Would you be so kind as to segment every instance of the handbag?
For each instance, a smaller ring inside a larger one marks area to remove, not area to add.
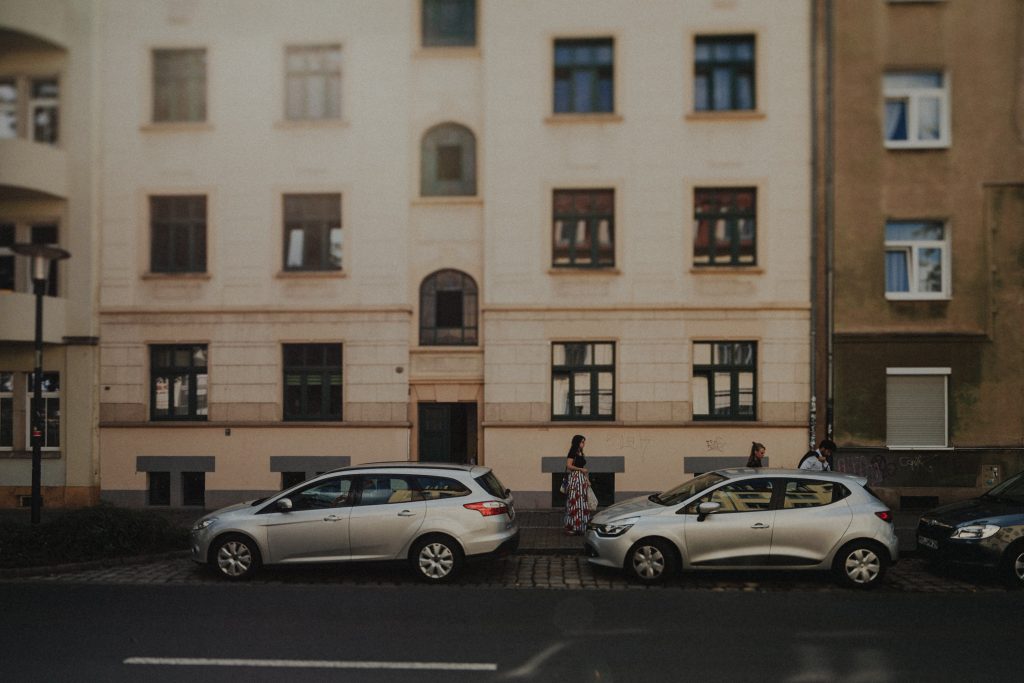
[[[568,480],[568,474],[567,472],[563,474],[563,478],[560,487],[559,492],[564,495],[566,493]]]
[[[596,510],[598,506],[598,499],[591,485],[587,490],[588,509],[592,511]]]

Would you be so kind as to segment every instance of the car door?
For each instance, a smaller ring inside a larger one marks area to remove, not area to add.
[[[351,508],[350,525],[350,550],[352,559],[394,559],[407,546],[424,522],[427,507],[422,494],[413,487],[410,476],[383,473],[379,474],[365,474],[360,477],[357,503]]]
[[[775,485],[772,479],[767,477],[757,477],[735,481],[728,481],[685,507],[684,535],[685,539],[684,560],[689,566],[699,567],[768,565],[770,555],[775,511],[771,508]],[[715,502],[722,506],[718,511],[702,517],[695,511],[700,502]]]
[[[349,555],[349,515],[351,510],[353,477],[338,476],[317,481],[287,496],[292,503],[292,510],[280,511],[275,503],[268,509],[264,523],[271,563],[319,561],[341,559]]]
[[[850,492],[839,482],[806,478],[780,479],[783,495],[780,509],[776,512],[771,554],[771,564],[781,566],[806,566],[821,563],[843,537],[852,522],[852,512],[844,499]]]

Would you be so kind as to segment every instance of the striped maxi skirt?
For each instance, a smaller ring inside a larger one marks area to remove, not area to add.
[[[568,475],[566,490],[566,510],[563,523],[566,531],[574,533],[582,533],[585,529],[588,522],[593,513],[588,507],[587,495],[590,485],[589,479],[585,473],[578,471],[571,471]]]

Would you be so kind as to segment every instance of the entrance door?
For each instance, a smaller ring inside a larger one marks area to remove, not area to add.
[[[420,403],[418,408],[419,424],[419,460],[431,462],[464,463],[477,462],[477,411],[475,403]]]

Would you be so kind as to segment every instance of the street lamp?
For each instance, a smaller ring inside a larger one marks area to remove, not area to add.
[[[34,390],[31,407],[32,477],[31,512],[31,524],[40,523],[41,495],[41,452],[45,423],[42,399],[43,302],[50,262],[70,258],[70,253],[55,246],[23,243],[12,245],[11,249],[18,254],[30,257],[32,264],[31,278],[33,282],[35,298],[35,333]]]

